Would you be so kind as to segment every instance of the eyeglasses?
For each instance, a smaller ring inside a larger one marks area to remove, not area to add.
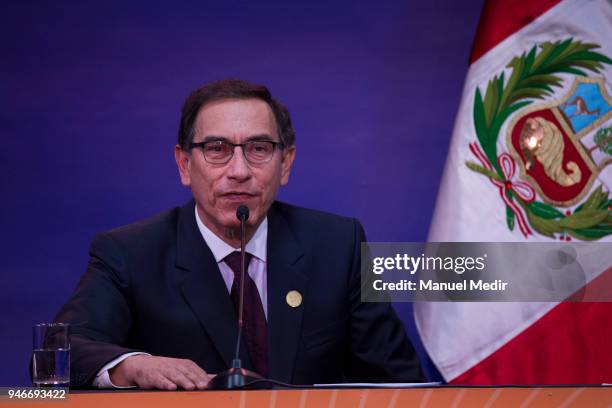
[[[279,142],[264,140],[251,140],[240,144],[236,144],[223,140],[216,140],[203,142],[191,143],[190,148],[200,147],[202,151],[205,159],[208,163],[215,164],[225,164],[229,162],[233,156],[235,147],[241,146],[245,159],[252,164],[260,164],[269,162],[273,156],[276,146],[283,145]]]

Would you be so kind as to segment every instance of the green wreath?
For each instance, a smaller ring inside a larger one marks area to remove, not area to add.
[[[586,76],[586,70],[598,73],[604,68],[603,64],[612,64],[612,59],[591,50],[600,48],[598,44],[586,43],[570,38],[564,41],[546,42],[532,48],[529,52],[513,58],[506,68],[511,68],[512,72],[507,82],[503,72],[489,81],[483,99],[480,89],[476,89],[473,111],[475,128],[478,141],[484,153],[493,167],[491,171],[474,162],[465,162],[469,169],[505,183],[503,174],[498,164],[497,143],[500,130],[503,124],[512,114],[536,100],[552,95],[553,89],[561,85],[562,80],[557,74],[563,73]],[[554,207],[539,201],[527,203],[507,188],[506,195],[510,200],[515,199],[525,211],[530,226],[539,233],[555,239],[555,234],[568,234],[577,239],[584,240],[596,240],[612,234],[612,201],[600,185],[591,194],[572,214],[564,214]],[[515,213],[506,205],[506,221],[509,229],[514,230]]]

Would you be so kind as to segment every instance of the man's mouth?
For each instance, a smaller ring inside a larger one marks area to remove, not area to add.
[[[250,199],[254,197],[254,194],[253,194],[246,192],[242,192],[238,191],[236,192],[229,192],[221,194],[220,197],[226,200],[233,201],[244,201]]]

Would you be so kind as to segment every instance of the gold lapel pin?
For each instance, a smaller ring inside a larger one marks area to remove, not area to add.
[[[287,293],[286,297],[286,301],[288,305],[294,308],[296,308],[300,306],[302,302],[302,296],[299,291],[293,290],[292,290]]]

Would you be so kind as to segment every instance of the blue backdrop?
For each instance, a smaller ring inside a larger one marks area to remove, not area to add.
[[[297,157],[289,185],[281,191],[280,198],[291,203],[360,218],[372,241],[422,241],[426,238],[482,1],[457,2],[453,0],[357,2],[353,1],[267,2],[127,2],[114,0],[105,2],[65,1],[16,1],[3,5],[0,15],[0,112],[2,193],[1,207],[1,266],[0,385],[28,385],[27,365],[31,348],[31,324],[50,320],[73,290],[86,265],[88,244],[96,232],[129,223],[185,202],[191,195],[180,185],[172,154],[181,105],[188,92],[209,81],[233,76],[265,84],[291,110],[297,135]],[[413,338],[414,334],[410,305],[396,305]]]

